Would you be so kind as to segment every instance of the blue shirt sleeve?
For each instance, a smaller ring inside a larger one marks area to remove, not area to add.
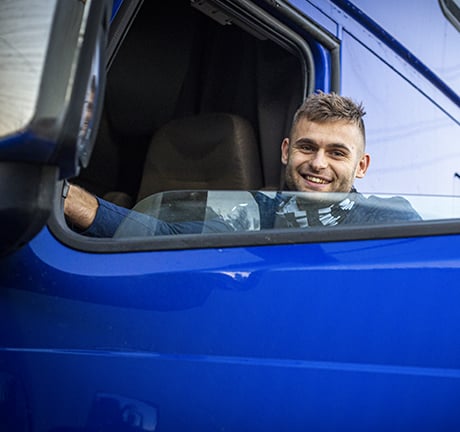
[[[217,233],[233,231],[232,227],[222,219],[217,217],[208,221],[190,221],[169,223],[158,219],[150,215],[144,214],[121,207],[97,197],[99,205],[95,218],[91,226],[81,234],[92,237],[104,238],[110,238],[117,234],[116,237],[146,236],[180,234]],[[117,232],[120,226],[121,230]]]
[[[121,207],[97,197],[99,206],[95,218],[91,226],[87,230],[82,232],[81,234],[92,237],[112,237],[121,223],[131,212],[131,210]]]

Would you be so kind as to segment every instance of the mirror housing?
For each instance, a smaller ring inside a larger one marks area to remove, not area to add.
[[[89,161],[100,116],[105,85],[105,55],[112,4],[111,0],[17,0],[0,5],[0,56],[3,60],[0,81],[0,177],[1,184],[0,217],[0,254],[5,254],[30,240],[46,223],[51,210],[57,180],[77,175],[81,166],[86,166]]]

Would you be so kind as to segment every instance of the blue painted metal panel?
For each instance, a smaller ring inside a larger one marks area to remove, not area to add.
[[[45,229],[29,246],[1,263],[1,359],[4,371],[25,382],[27,397],[39,412],[61,412],[57,426],[75,426],[89,417],[89,408],[99,392],[146,401],[156,407],[162,430],[178,430],[188,421],[207,431],[220,427],[236,431],[243,422],[256,429],[285,426],[294,429],[346,430],[351,423],[356,430],[383,429],[405,430],[409,426],[429,430],[433,425],[458,426],[460,422],[455,402],[460,395],[460,325],[457,308],[460,291],[454,282],[459,274],[458,252],[459,236],[296,245],[129,254],[88,254],[65,248]]]
[[[320,0],[288,0],[288,3],[295,7],[298,10],[309,13],[306,15],[333,35],[337,36],[339,33],[339,27],[337,21],[334,20],[333,14],[331,12],[334,6],[330,1]]]
[[[124,0],[113,0],[113,5],[112,10],[111,19],[113,19],[119,10]]]
[[[329,50],[324,47],[320,44],[316,42],[312,41],[310,44],[312,52],[314,58],[315,70],[315,90],[321,90],[325,92],[329,92],[333,90],[331,87],[332,76],[332,72],[331,57]]]
[[[340,6],[352,3],[356,9],[361,9],[363,13],[369,16],[390,34],[392,38],[412,52],[418,59],[426,65],[448,85],[457,95],[460,90],[460,68],[456,46],[459,38],[458,32],[443,14],[439,1],[421,0],[415,2],[400,2],[396,0],[389,0],[385,2],[372,2],[365,0],[355,0],[351,2],[339,0],[334,2]]]
[[[395,53],[403,59],[435,86],[458,106],[460,106],[460,96],[444,81],[429,67],[425,64],[397,39],[361,10],[348,0],[330,0],[336,5],[370,32],[382,43],[386,45]],[[399,22],[401,16],[397,14],[393,14],[393,21]],[[413,33],[419,34],[414,28]],[[431,51],[437,50],[432,46]],[[427,50],[426,43],[423,49]],[[399,25],[404,26],[404,21]],[[403,16],[407,19],[407,14]]]

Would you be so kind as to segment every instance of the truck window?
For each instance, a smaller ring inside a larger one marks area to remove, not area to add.
[[[282,23],[274,34],[254,21],[242,20],[225,9],[216,13],[188,6],[177,8],[172,2],[157,9],[146,2],[126,38],[109,72],[103,120],[90,166],[72,181],[98,196],[137,212],[136,204],[151,196],[167,197],[167,191],[185,191],[189,196],[199,190],[205,195],[219,191],[237,190],[244,194],[283,190],[283,171],[280,162],[280,144],[288,133],[293,114],[307,93],[322,89],[339,91],[330,76],[341,75],[340,93],[363,102],[366,110],[367,146],[373,158],[369,173],[354,186],[366,196],[402,196],[419,213],[419,200],[413,197],[431,195],[456,196],[460,185],[458,167],[460,152],[452,137],[458,133],[458,107],[407,60],[399,56],[352,20],[340,32],[341,55],[340,64],[334,61],[333,53],[340,41],[318,27],[318,40],[308,32],[295,33]],[[373,237],[376,231],[359,224],[341,233],[338,226],[334,233],[293,235],[285,232],[265,237],[257,217],[224,237],[210,230],[175,233],[188,236],[186,240],[151,241],[156,228],[144,233],[148,240],[141,242],[142,235],[126,227],[115,235],[121,241],[98,245],[98,249],[122,250],[154,249],[308,241]],[[244,137],[238,131],[240,153],[225,152],[232,146],[226,141],[221,149],[209,145],[209,136],[224,129],[208,117],[223,114],[230,117],[235,130],[245,130]],[[437,204],[424,202],[417,223],[457,217],[455,212],[442,212],[426,217]],[[382,236],[401,235],[408,220],[380,221]],[[192,222],[206,221],[213,206],[204,206]],[[178,206],[170,203],[159,209],[161,221],[167,209],[169,218]],[[204,154],[209,155],[214,172],[208,172],[199,157]],[[189,119],[200,119],[199,134],[189,128]],[[234,208],[241,209],[249,203],[231,198]],[[95,244],[78,238],[78,247],[92,248]],[[166,159],[165,149],[170,150],[174,140],[179,143]],[[206,180],[191,180],[194,173],[201,173]],[[196,137],[204,132],[205,138],[198,143]]]

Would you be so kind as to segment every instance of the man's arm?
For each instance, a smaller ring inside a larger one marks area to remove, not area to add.
[[[68,192],[64,202],[64,213],[69,223],[74,227],[81,231],[87,230],[93,223],[97,213],[99,206],[98,200],[92,194],[77,186],[70,184]]]
[[[78,186],[70,185],[64,205],[64,212],[68,222],[71,227],[82,234],[87,236],[103,238],[111,238],[117,233],[117,238],[124,237],[181,234],[195,234],[204,232],[215,233],[233,231],[231,226],[218,217],[208,221],[190,221],[178,223],[168,223],[149,215],[136,212],[116,205],[94,196]],[[118,227],[122,230],[117,232]]]
[[[130,210],[108,202],[95,196],[76,185],[69,185],[69,189],[64,204],[64,213],[71,228],[83,235],[93,237],[109,238],[113,236],[121,223],[127,216],[130,212]]]

